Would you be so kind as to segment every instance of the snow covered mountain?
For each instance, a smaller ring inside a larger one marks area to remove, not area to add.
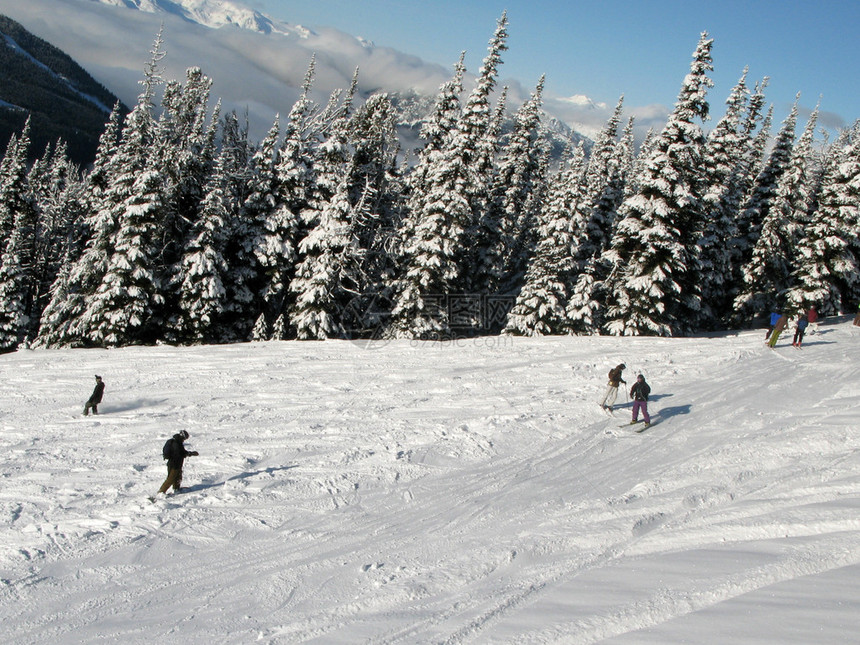
[[[90,0],[113,6],[130,8],[149,13],[176,15],[186,20],[213,28],[232,26],[265,34],[297,35],[305,38],[313,32],[302,27],[275,20],[241,4],[227,0]]]
[[[188,67],[199,67],[213,79],[212,97],[222,101],[222,110],[247,115],[251,136],[258,141],[264,137],[276,115],[286,115],[297,97],[311,58],[315,59],[314,99],[324,103],[332,91],[349,87],[354,70],[359,69],[359,97],[382,91],[400,97],[420,96],[419,104],[431,106],[439,87],[451,77],[458,52],[452,52],[451,66],[438,65],[334,29],[321,27],[314,30],[272,19],[234,0],[0,0],[0,14],[8,15],[41,38],[63,50],[128,106],[135,103],[140,89],[139,82],[156,34],[163,25],[166,56],[161,62],[164,79],[183,79]],[[556,152],[583,138],[568,126],[578,122],[576,111],[580,108],[546,97],[545,111],[557,118],[544,120]],[[404,114],[400,129],[405,151],[415,148],[418,125],[414,114]],[[608,115],[589,109],[581,130],[589,135],[603,126]],[[504,79],[509,88],[508,103],[513,109],[530,94],[515,81]]]
[[[40,157],[47,146],[55,144],[59,138],[67,144],[71,158],[79,164],[84,165],[92,160],[105,122],[117,98],[97,82],[69,56],[31,33],[18,23],[0,14],[0,149],[4,150],[12,135],[19,135],[28,117],[31,122],[29,155],[33,158]]]

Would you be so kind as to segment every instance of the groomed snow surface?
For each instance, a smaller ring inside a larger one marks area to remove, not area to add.
[[[0,631],[3,643],[224,643],[591,643],[644,644],[704,643],[843,644],[856,641],[860,626],[860,329],[841,317],[824,321],[799,351],[792,347],[789,330],[774,351],[764,345],[764,330],[686,339],[588,337],[484,338],[445,343],[276,342],[222,346],[20,351],[0,357]],[[631,418],[623,390],[613,419],[598,407],[609,369],[624,361],[628,384],[642,371],[652,387],[650,410],[656,423],[641,434],[618,426]],[[186,461],[184,493],[149,502],[166,475],[161,444],[180,428],[190,431],[189,448],[201,454]],[[99,417],[81,416],[98,373],[108,385]]]

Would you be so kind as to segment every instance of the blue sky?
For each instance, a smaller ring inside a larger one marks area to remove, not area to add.
[[[276,18],[310,27],[329,26],[450,68],[464,49],[469,72],[477,71],[498,18],[505,9],[509,20],[509,50],[503,56],[502,78],[518,79],[526,89],[532,88],[542,73],[547,75],[546,95],[560,97],[583,94],[612,107],[622,93],[627,106],[673,105],[701,31],[707,30],[714,41],[715,86],[709,95],[714,117],[722,115],[724,99],[747,65],[750,84],[764,76],[771,77],[766,95],[776,110],[777,127],[799,91],[801,109],[808,113],[821,97],[821,126],[848,127],[860,116],[860,87],[856,80],[860,48],[856,30],[860,24],[860,0],[592,0],[577,2],[528,0],[245,0],[248,4]]]

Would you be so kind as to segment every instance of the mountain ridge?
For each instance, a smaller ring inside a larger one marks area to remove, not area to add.
[[[31,123],[30,137],[32,142],[29,157],[34,158],[40,156],[48,145],[54,145],[59,138],[68,144],[70,158],[82,166],[92,160],[102,131],[117,97],[94,79],[66,53],[30,32],[19,23],[4,15],[0,15],[0,144],[4,149],[11,136],[21,132],[29,116]]]

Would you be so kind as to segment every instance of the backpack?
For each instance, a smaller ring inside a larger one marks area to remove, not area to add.
[[[173,438],[167,440],[163,447],[163,459],[168,460],[172,452],[172,446]]]

